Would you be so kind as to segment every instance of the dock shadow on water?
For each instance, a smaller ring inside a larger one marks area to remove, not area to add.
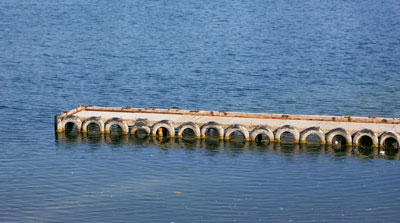
[[[241,136],[235,136],[230,140],[222,140],[217,137],[209,137],[205,139],[199,139],[192,137],[179,138],[161,137],[153,137],[142,135],[125,135],[115,130],[112,134],[100,134],[72,132],[56,133],[55,138],[56,143],[60,144],[65,143],[94,144],[93,145],[107,144],[113,146],[127,146],[131,145],[136,147],[140,146],[149,147],[158,147],[163,150],[174,149],[178,148],[197,151],[206,150],[208,155],[212,155],[224,153],[231,154],[238,154],[250,151],[260,153],[271,153],[286,156],[292,156],[296,154],[302,154],[310,157],[323,155],[340,158],[347,158],[356,157],[362,159],[379,159],[400,160],[400,150],[396,148],[384,147],[386,148],[364,147],[357,147],[341,145],[340,143],[336,145],[320,145],[317,140],[307,144],[295,144],[290,142],[290,138],[282,140],[281,143],[270,142],[264,139],[253,141],[246,141],[242,140]]]

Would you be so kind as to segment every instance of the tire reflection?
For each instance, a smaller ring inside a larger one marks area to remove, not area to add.
[[[58,144],[107,144],[115,146],[121,145],[150,146],[155,146],[165,150],[176,148],[180,148],[197,151],[206,150],[208,155],[213,155],[222,153],[237,154],[248,152],[267,153],[272,153],[284,156],[305,155],[312,157],[323,156],[322,155],[339,158],[346,158],[357,157],[361,159],[387,159],[400,160],[400,154],[399,149],[395,148],[355,147],[342,144],[335,145],[297,144],[292,144],[276,143],[265,141],[261,143],[256,141],[227,141],[216,138],[199,139],[193,138],[176,138],[143,136],[139,137],[135,135],[117,134],[97,134],[68,132],[56,133],[54,141]]]

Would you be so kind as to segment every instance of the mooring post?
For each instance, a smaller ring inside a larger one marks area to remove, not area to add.
[[[160,128],[158,128],[157,133],[159,137],[163,137],[163,130],[160,126]]]

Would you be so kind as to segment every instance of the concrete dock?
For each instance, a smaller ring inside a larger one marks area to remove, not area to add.
[[[128,134],[135,135],[139,130],[150,136],[176,137],[180,138],[185,137],[184,132],[188,130],[197,138],[206,138],[210,130],[214,131],[221,140],[230,140],[233,133],[240,133],[245,141],[251,141],[266,138],[271,142],[281,142],[283,133],[291,135],[293,143],[307,144],[311,136],[319,139],[319,143],[330,145],[339,141],[343,144],[357,146],[383,147],[389,144],[399,148],[400,143],[400,119],[394,118],[339,116],[296,115],[282,114],[251,113],[216,111],[182,110],[178,108],[163,109],[149,108],[114,107],[79,106],[78,107],[55,116],[55,128],[58,133],[71,129],[81,132],[87,133],[89,125],[95,124],[101,134],[109,134],[116,126],[120,129],[122,134]]]

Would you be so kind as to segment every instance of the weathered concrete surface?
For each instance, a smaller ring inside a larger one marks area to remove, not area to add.
[[[168,109],[140,108],[118,108],[87,106],[79,106],[79,107],[57,115],[55,119],[55,127],[57,132],[64,132],[67,123],[75,123],[78,131],[87,132],[87,127],[89,122],[98,124],[101,132],[109,133],[111,125],[116,124],[120,126],[124,134],[129,134],[129,128],[136,127],[139,120],[142,127],[147,133],[151,128],[151,135],[157,135],[157,129],[161,127],[166,129],[171,137],[178,136],[180,138],[184,128],[190,128],[195,131],[196,137],[205,137],[204,131],[208,128],[216,129],[219,132],[220,138],[228,140],[232,132],[237,131],[241,132],[244,136],[246,140],[254,140],[257,135],[251,133],[258,133],[267,135],[270,141],[280,142],[280,135],[285,132],[293,133],[295,142],[307,143],[307,136],[312,134],[317,135],[320,139],[321,144],[331,144],[334,136],[339,135],[345,138],[348,145],[352,144],[357,146],[362,138],[369,137],[372,142],[372,146],[384,145],[384,141],[379,141],[380,136],[384,140],[390,138],[395,140],[399,145],[400,119],[396,118],[363,117],[341,116],[323,116],[301,115],[271,114],[229,112],[223,111],[200,111],[182,110],[174,108]],[[271,132],[274,133],[274,138],[271,137]]]

